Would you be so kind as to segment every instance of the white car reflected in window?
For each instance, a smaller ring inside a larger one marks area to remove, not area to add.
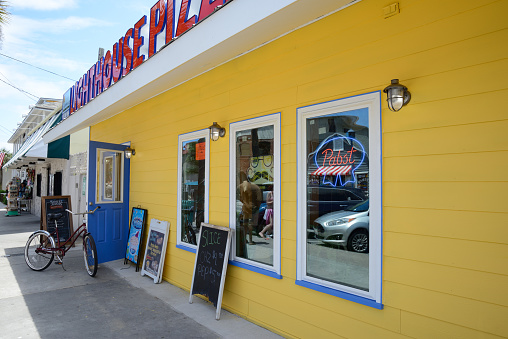
[[[369,200],[365,201],[349,207],[344,210],[329,213],[315,219],[313,226],[316,238],[328,245],[336,246],[347,249],[349,251],[363,253],[368,253],[369,249]]]

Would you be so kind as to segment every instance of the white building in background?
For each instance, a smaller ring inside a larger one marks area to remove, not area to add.
[[[87,128],[48,144],[44,143],[42,136],[50,129],[61,122],[62,108],[62,99],[41,98],[30,110],[11,137],[8,142],[13,144],[13,158],[2,167],[3,178],[2,187],[13,177],[19,177],[22,182],[26,181],[28,189],[27,197],[29,201],[29,212],[40,217],[41,209],[41,196],[70,195],[73,211],[84,211],[86,207],[84,192],[86,194],[87,152],[89,133]]]

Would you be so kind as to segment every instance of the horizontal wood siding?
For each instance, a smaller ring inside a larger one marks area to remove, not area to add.
[[[171,230],[163,279],[189,290],[195,254],[176,248],[177,165],[178,135],[206,128],[215,120],[228,129],[230,123],[277,112],[281,112],[282,208],[282,280],[274,279],[234,266],[228,268],[223,307],[287,337],[330,338],[491,338],[508,336],[508,201],[508,113],[508,1],[401,0],[399,14],[385,20],[382,8],[390,3],[378,0],[364,0],[284,36],[92,127],[91,140],[119,143],[130,141],[137,154],[131,159],[131,205],[148,209],[148,217],[171,221]],[[384,89],[393,78],[398,78],[412,93],[411,103],[399,112],[389,112],[383,97],[382,122],[383,146],[383,311],[294,285],[296,270],[296,109],[302,106]],[[229,144],[226,138],[210,144],[210,224],[229,224]]]

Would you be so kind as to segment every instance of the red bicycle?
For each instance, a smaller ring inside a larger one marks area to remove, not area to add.
[[[86,222],[83,222],[70,237],[70,238],[63,242],[60,239],[58,233],[58,225],[57,221],[63,217],[63,213],[55,213],[47,216],[49,222],[55,221],[55,231],[51,233],[44,230],[37,231],[30,235],[25,247],[24,255],[26,263],[32,270],[41,271],[50,266],[54,259],[55,255],[57,256],[57,263],[63,263],[63,258],[67,252],[74,244],[81,235],[83,238],[83,251],[86,270],[91,277],[96,276],[98,264],[97,252],[94,239],[87,229]],[[79,215],[92,214],[101,206],[97,206],[93,211],[81,213],[74,213],[66,209],[67,212],[73,215]],[[57,245],[54,243],[57,238]]]

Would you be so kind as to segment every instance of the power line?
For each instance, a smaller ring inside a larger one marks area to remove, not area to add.
[[[16,89],[21,92],[26,93],[32,96],[38,100],[40,98],[37,96],[32,94],[17,87],[1,79],[0,80],[1,81],[10,86]]]
[[[1,71],[0,74],[13,86],[15,86]],[[33,100],[32,98],[27,95],[27,94],[23,92],[24,95],[31,100]]]
[[[39,67],[26,62],[20,60],[9,56],[2,53],[0,53],[0,55],[11,59],[19,62],[33,67],[44,71],[60,77],[76,82],[76,80],[72,79],[62,75],[56,73]]]
[[[0,126],[0,131],[1,131],[5,133],[9,133],[10,136],[12,133],[12,131],[5,127],[1,125]]]

